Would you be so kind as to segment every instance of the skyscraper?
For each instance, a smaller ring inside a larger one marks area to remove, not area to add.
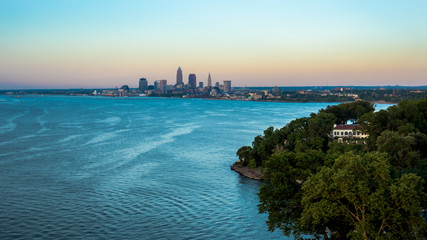
[[[224,92],[230,92],[231,90],[231,81],[224,81]]]
[[[165,94],[167,91],[167,80],[160,80],[159,83],[159,89],[162,94]]]
[[[177,71],[176,84],[177,85],[179,85],[183,83],[183,77],[181,68],[179,67]]]
[[[211,82],[211,76],[209,72],[209,74],[207,83],[207,87],[210,87],[208,88],[212,87]]]
[[[139,83],[139,89],[142,93],[143,92],[146,90],[147,90],[148,86],[148,82],[147,82],[146,78],[140,78]]]
[[[190,74],[189,76],[188,85],[189,85],[191,89],[195,89],[196,87],[196,75],[194,74]]]
[[[160,80],[155,80],[154,83],[154,91],[156,91],[160,90]]]
[[[160,80],[159,83],[159,90],[161,90],[162,91],[164,86],[168,85],[167,84],[167,80]]]

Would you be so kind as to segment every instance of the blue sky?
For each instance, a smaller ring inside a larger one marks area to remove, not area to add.
[[[125,84],[136,86],[139,77],[146,77],[150,83],[159,79],[167,79],[169,84],[175,83],[176,68],[181,65],[185,80],[189,73],[196,73],[199,81],[206,81],[210,71],[214,81],[232,80],[234,86],[348,85],[427,85],[427,1],[267,1],[114,1],[38,1],[0,0],[0,87],[113,87]]]

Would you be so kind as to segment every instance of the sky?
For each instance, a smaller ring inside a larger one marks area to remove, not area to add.
[[[195,73],[198,81],[206,82],[210,71],[213,83],[231,79],[233,86],[276,86],[395,85],[427,85],[427,0],[360,0],[356,1],[330,0],[261,0],[183,0],[179,1],[169,0],[144,1],[76,0],[71,1],[59,0],[0,0],[0,89],[25,88],[110,88],[126,84],[133,88],[137,86],[139,78],[144,77],[152,84],[154,80],[165,79],[171,84],[176,84],[176,69],[181,66],[186,84],[190,73]]]

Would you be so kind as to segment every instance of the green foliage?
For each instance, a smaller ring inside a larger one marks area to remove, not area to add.
[[[329,106],[325,109],[320,111],[333,114],[336,118],[336,123],[339,124],[345,124],[350,120],[354,122],[356,122],[361,117],[365,114],[374,111],[374,107],[372,103],[364,101],[357,101],[349,103],[336,105],[332,106]]]
[[[302,173],[301,169],[296,168],[296,163],[297,161],[295,153],[286,151],[279,154],[273,154],[265,165],[264,179],[269,183],[263,185],[260,189],[259,196],[260,200],[259,209],[260,213],[268,213],[268,219],[267,224],[270,231],[272,231],[277,228],[281,229],[285,235],[294,234],[300,231],[294,223],[297,221],[302,211],[300,204],[302,195],[301,188],[301,182],[306,174]]]
[[[398,179],[392,179],[389,170],[387,155],[378,153],[372,153],[362,156],[350,152],[337,159],[332,167],[325,167],[306,181],[302,187],[303,195],[302,204],[304,209],[298,222],[302,227],[318,234],[328,229],[331,236],[336,237],[356,239],[423,239],[427,225],[420,214],[421,210],[420,206],[421,196],[425,196],[422,190],[422,179],[414,174],[406,174]]]
[[[248,146],[243,146],[237,151],[236,155],[238,156],[242,166],[247,166],[252,158],[253,154],[253,150],[252,147]]]
[[[420,153],[414,150],[415,140],[414,136],[408,135],[403,135],[396,132],[392,132],[386,129],[377,139],[377,145],[378,151],[384,152],[388,153],[391,157],[391,164],[399,170],[403,168],[411,168],[417,163],[420,158]]]
[[[369,135],[368,142],[368,149],[372,151],[377,150],[390,154],[391,163],[397,172],[396,176],[400,176],[399,172],[410,173],[415,173],[422,177],[425,181],[425,187],[427,187],[427,99],[423,99],[416,101],[406,100],[399,103],[398,105],[390,107],[386,110],[382,110],[374,113],[365,114],[359,121],[363,126]]]
[[[251,159],[249,162],[248,167],[252,169],[255,169],[257,167],[256,163],[254,159]]]
[[[425,222],[421,217],[421,207],[427,209],[427,199],[422,189],[427,187],[427,99],[416,101],[404,101],[385,110],[375,112],[371,103],[361,101],[331,106],[307,117],[293,120],[281,129],[267,128],[262,135],[256,137],[251,146],[245,146],[239,149],[237,153],[242,164],[264,168],[264,178],[266,182],[259,190],[259,212],[268,214],[268,230],[281,229],[285,235],[301,236],[307,234],[317,237],[343,239],[418,239],[425,234]],[[332,141],[329,136],[334,123],[345,123],[350,120],[361,124],[361,129],[369,134],[366,144],[345,144]]]
[[[415,133],[419,132],[427,135],[427,99],[423,99],[418,101],[412,101],[406,100],[401,102],[396,106],[389,107],[387,110],[381,110],[375,113],[371,112],[362,116],[359,122],[364,126],[365,130],[369,135],[368,143],[370,150],[375,150],[377,139],[384,130],[394,131],[398,131],[403,134]]]

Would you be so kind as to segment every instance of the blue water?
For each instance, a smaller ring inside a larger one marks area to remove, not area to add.
[[[272,239],[283,238],[280,232],[268,232],[265,222],[266,216],[257,213],[257,192],[261,182],[244,178],[230,169],[230,165],[237,160],[235,153],[239,147],[251,144],[253,138],[269,126],[279,127],[296,118],[308,115],[328,105],[324,103],[274,103],[158,98],[110,98],[47,96],[24,96],[18,99],[0,95],[0,239]]]

